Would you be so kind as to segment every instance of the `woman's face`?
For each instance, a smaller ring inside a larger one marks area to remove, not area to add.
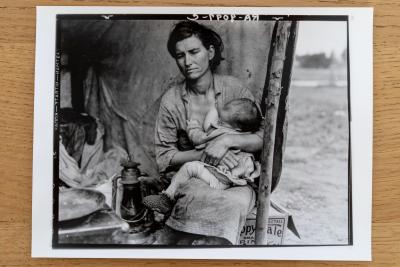
[[[196,36],[192,36],[176,43],[176,61],[181,72],[187,79],[194,80],[201,78],[204,74],[210,70],[210,61],[214,56],[214,47],[211,45],[209,49],[205,48],[200,39]]]

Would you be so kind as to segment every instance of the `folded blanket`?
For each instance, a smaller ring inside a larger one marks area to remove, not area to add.
[[[178,198],[170,217],[165,224],[176,230],[190,233],[224,238],[230,241],[234,245],[238,243],[240,232],[245,222],[247,215],[254,207],[256,195],[253,189],[249,186],[238,186],[223,190],[213,189],[199,179],[190,179],[188,183],[182,186],[178,190]]]

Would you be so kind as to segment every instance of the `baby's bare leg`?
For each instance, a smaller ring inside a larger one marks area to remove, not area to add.
[[[196,178],[201,180],[208,184],[211,188],[218,189],[222,189],[220,190],[226,189],[230,186],[228,185],[223,183],[215,177],[215,175],[207,169],[207,168],[203,163],[196,161],[194,162],[190,162],[185,164],[188,172],[189,174],[189,178]]]
[[[211,188],[224,190],[230,186],[221,182],[200,162],[195,161],[193,162],[189,162],[184,164],[171,180],[171,184],[168,187],[164,192],[170,199],[175,200],[176,192],[179,187],[180,186],[186,183],[189,179],[194,178],[200,179],[207,183]]]
[[[215,177],[215,175],[210,172],[205,166],[201,166],[203,167],[202,170],[197,177],[197,178],[202,180],[208,184],[211,188],[216,189],[222,190],[226,189],[230,187],[228,184],[223,183]]]
[[[180,186],[184,184],[190,179],[194,177],[197,177],[201,171],[201,167],[205,168],[204,167],[200,162],[193,161],[195,162],[188,162],[183,165],[182,166],[177,173],[173,176],[171,180],[171,184],[168,187],[164,192],[170,199],[175,200],[175,198],[176,192],[179,187]]]

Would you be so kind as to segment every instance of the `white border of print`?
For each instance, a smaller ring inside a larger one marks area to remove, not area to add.
[[[371,210],[372,188],[372,102],[373,98],[372,81],[373,76],[372,61],[372,32],[373,8],[254,8],[162,7],[37,7],[36,46],[34,117],[32,217],[32,257],[95,258],[163,258],[186,259],[248,259],[315,260],[371,260]],[[140,13],[159,14],[224,14],[319,15],[349,15],[349,46],[351,82],[351,134],[352,168],[353,246],[285,247],[240,248],[160,249],[121,248],[115,249],[52,249],[52,181],[53,173],[52,167],[53,157],[53,120],[56,20],[56,14],[136,14]]]

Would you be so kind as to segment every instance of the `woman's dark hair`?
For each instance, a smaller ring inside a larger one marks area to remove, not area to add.
[[[214,58],[210,60],[210,68],[213,72],[223,59],[222,54],[224,47],[221,37],[217,33],[210,29],[194,21],[182,21],[175,25],[174,29],[170,33],[167,45],[168,50],[170,54],[173,58],[176,58],[176,43],[189,37],[194,36],[198,37],[206,49],[210,49],[210,45],[213,45],[215,52]]]

